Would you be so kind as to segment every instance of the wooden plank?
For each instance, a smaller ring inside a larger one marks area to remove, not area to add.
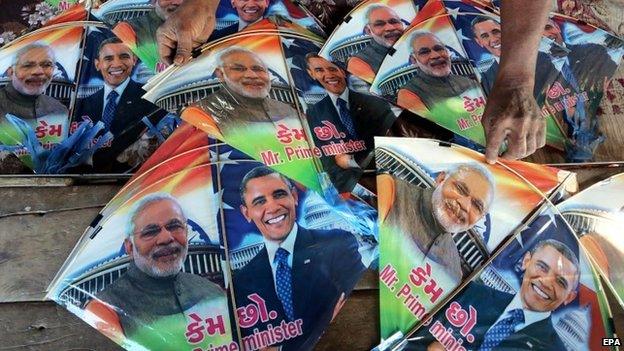
[[[71,350],[121,350],[121,348],[63,308],[52,302],[29,302],[25,303],[0,303],[0,350],[23,351],[29,350],[46,351]],[[354,292],[319,343],[316,350],[368,350],[374,346],[379,339],[378,312],[378,295],[376,291],[369,290]]]
[[[0,302],[35,301],[41,301],[45,294],[45,290],[73,248],[78,239],[90,222],[99,212],[99,207],[65,212],[54,212],[43,215],[23,215],[0,218],[0,278]]]

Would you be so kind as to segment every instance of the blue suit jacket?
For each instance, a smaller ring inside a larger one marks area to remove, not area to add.
[[[303,335],[280,343],[283,350],[310,350],[318,340],[330,321],[336,304],[342,293],[348,295],[365,269],[361,262],[357,242],[352,234],[341,230],[310,230],[299,226],[294,248],[292,268],[292,280],[293,302],[295,320],[303,319]],[[254,293],[259,295],[265,300],[268,311],[276,311],[278,317],[265,323],[260,322],[249,328],[241,328],[243,338],[254,333],[254,328],[260,331],[267,330],[267,325],[279,326],[282,321],[289,321],[277,296],[267,250],[263,248],[247,265],[233,275],[233,288],[235,293],[237,308],[252,303],[247,296]]]
[[[358,138],[366,143],[366,150],[354,154],[355,160],[363,167],[368,166],[362,163],[374,149],[374,136],[384,136],[388,130],[394,123],[396,118],[390,107],[389,103],[377,97],[356,92],[349,90],[349,109]],[[321,100],[308,108],[306,112],[309,126],[314,137],[314,142],[317,147],[328,144],[330,141],[322,141],[317,138],[314,132],[315,127],[323,126],[322,121],[326,120],[336,125],[338,131],[345,131],[344,127],[330,97],[326,96]],[[362,170],[354,171],[344,170],[336,165],[333,157],[322,157],[321,161],[324,169],[330,177],[333,183],[340,192],[351,191],[357,182]]]
[[[465,311],[472,305],[478,312],[477,322],[470,332],[475,338],[473,343],[469,343],[464,339],[463,346],[468,350],[478,350],[483,342],[485,335],[489,329],[497,320],[515,296],[475,282],[471,282],[453,301],[459,302]],[[494,350],[531,350],[566,351],[566,348],[552,325],[552,318],[550,317],[529,325],[503,340]],[[417,334],[420,338],[415,338],[419,343],[409,343],[407,350],[425,350],[430,343],[434,341],[428,328],[439,319],[446,328],[451,327],[444,315],[445,307],[439,313],[434,316],[432,324],[427,327],[421,328]]]
[[[126,172],[128,167],[116,161],[116,157],[138,139],[147,127],[141,120],[144,116],[149,116],[150,121],[155,125],[167,113],[148,101],[141,98],[145,92],[137,82],[130,80],[120,98],[110,130],[114,137],[111,146],[102,148],[95,153],[93,160],[93,167],[95,172]],[[104,87],[91,95],[77,101],[74,116],[74,121],[82,121],[84,116],[88,116],[94,124],[101,120],[104,106]]]

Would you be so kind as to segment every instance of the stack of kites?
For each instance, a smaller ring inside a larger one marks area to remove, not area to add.
[[[617,175],[580,191],[575,174],[555,165],[591,165],[624,162],[622,143],[597,114],[599,102],[624,53],[624,41],[607,30],[552,12],[539,47],[534,95],[547,122],[547,146],[526,161],[483,162],[485,138],[480,121],[497,72],[501,46],[500,17],[497,3],[474,0],[370,0],[359,3],[328,36],[325,24],[337,20],[315,4],[300,5],[289,0],[220,1],[214,33],[185,66],[168,65],[159,59],[155,32],[179,4],[145,0],[109,0],[101,4],[48,1],[38,4],[37,11],[56,14],[43,22],[27,16],[30,30],[19,36],[5,27],[0,55],[0,172],[17,174],[134,173],[131,179],[93,220],[48,288],[48,296],[128,350],[261,350],[277,346],[282,350],[312,350],[366,269],[379,271],[381,350],[420,349],[520,349],[569,350],[602,349],[602,339],[615,337],[605,289],[611,290],[624,308],[621,270],[624,178]],[[321,12],[322,22],[310,10]]]

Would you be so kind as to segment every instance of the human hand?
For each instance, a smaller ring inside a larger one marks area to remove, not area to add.
[[[488,163],[492,164],[496,161],[500,147],[504,141],[508,140],[508,149],[501,157],[507,159],[517,159],[526,157],[545,145],[546,129],[546,122],[533,96],[533,84],[515,84],[511,81],[501,84],[496,84],[502,79],[497,79],[490,95],[481,121],[484,128],[486,140],[486,149],[485,156]]]
[[[182,65],[190,60],[192,51],[207,41],[215,26],[215,14],[217,5],[214,0],[186,0],[181,4],[157,30],[157,41],[159,54],[162,61],[168,64],[174,63],[178,65]]]

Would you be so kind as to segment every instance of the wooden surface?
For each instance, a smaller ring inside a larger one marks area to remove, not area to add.
[[[24,179],[16,183],[23,186],[7,186],[7,182],[0,179],[0,197],[3,201],[0,210],[0,341],[0,350],[120,350],[116,345],[61,307],[50,301],[43,302],[45,289],[68,255],[76,242],[96,214],[120,188],[121,184],[105,184],[82,186],[60,186],[56,179],[51,187],[31,187]],[[376,274],[370,270],[364,276],[338,316],[317,346],[317,350],[367,350],[374,346],[379,339],[379,307]],[[582,188],[592,184],[624,169],[592,169],[579,172],[578,179]],[[622,309],[613,310],[618,329],[622,328],[624,319]],[[39,178],[39,185],[46,183]]]

